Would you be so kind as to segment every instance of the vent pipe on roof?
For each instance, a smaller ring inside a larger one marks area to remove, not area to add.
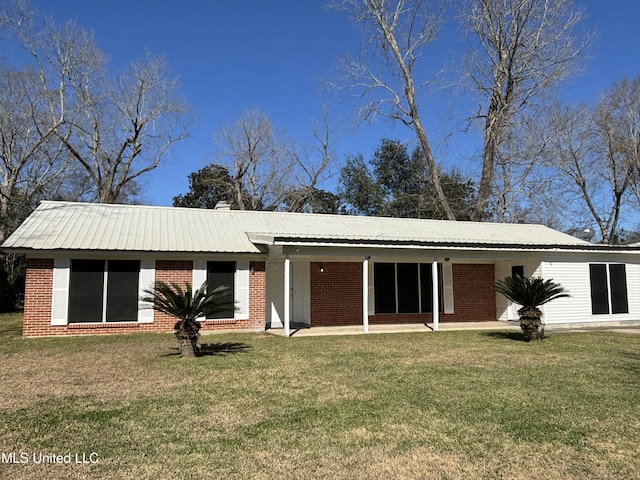
[[[214,210],[231,210],[231,203],[224,201],[220,201],[215,205]]]

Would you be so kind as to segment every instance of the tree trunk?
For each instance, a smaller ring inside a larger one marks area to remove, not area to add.
[[[518,312],[520,316],[520,325],[525,337],[525,341],[528,342],[532,340],[537,340],[541,339],[540,330],[542,312],[537,308],[522,307]]]
[[[195,337],[187,332],[185,331],[180,331],[176,333],[178,339],[180,355],[184,358],[196,358],[197,334]]]

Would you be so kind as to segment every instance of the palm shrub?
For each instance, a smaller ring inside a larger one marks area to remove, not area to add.
[[[539,277],[531,278],[525,277],[521,275],[513,275],[496,282],[494,289],[505,296],[509,300],[522,306],[518,311],[520,318],[520,325],[527,341],[540,339],[540,326],[542,323],[542,312],[538,307],[558,298],[569,297],[569,295],[561,285],[552,281],[551,279],[545,280]]]
[[[141,299],[155,310],[172,316],[178,319],[174,326],[175,334],[178,340],[181,357],[195,357],[199,332],[201,325],[198,319],[214,313],[235,311],[232,301],[224,298],[228,292],[228,287],[221,286],[207,293],[207,282],[193,292],[190,282],[186,282],[184,289],[176,282],[166,283],[159,280],[153,289],[144,289],[145,296]]]

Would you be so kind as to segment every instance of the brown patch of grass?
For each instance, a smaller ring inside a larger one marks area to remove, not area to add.
[[[638,478],[637,444],[640,439],[640,337],[606,333],[560,334],[533,345],[476,332],[445,332],[423,335],[398,334],[323,338],[287,338],[248,334],[207,336],[213,354],[186,361],[175,356],[175,339],[170,335],[153,334],[107,337],[25,340],[8,334],[0,342],[0,370],[5,388],[0,390],[0,451],[99,453],[98,465],[0,465],[0,478],[227,478],[231,479],[368,478],[537,478],[554,479]],[[235,347],[224,353],[225,345]]]

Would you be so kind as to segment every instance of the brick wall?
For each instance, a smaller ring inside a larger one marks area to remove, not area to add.
[[[327,262],[321,263],[311,262],[310,269],[310,292],[311,326],[330,326],[362,324],[362,264],[358,262]]]
[[[23,318],[23,336],[35,336],[46,335],[48,330],[50,330],[53,286],[53,273],[54,263],[53,259],[35,259],[29,258],[26,263],[27,273],[25,281],[25,293],[24,300],[25,308]]]
[[[129,333],[142,332],[172,332],[175,322],[174,318],[159,312],[154,312],[154,323],[123,322],[119,323],[73,324],[61,326],[51,326],[53,271],[54,259],[27,259],[27,272],[25,286],[25,307],[23,325],[23,336],[33,337],[40,336]],[[226,330],[265,329],[265,262],[251,262],[249,278],[249,320],[208,320],[202,322],[202,331]],[[155,268],[156,281],[175,282],[183,285],[187,282],[192,283],[193,261],[157,260]]]
[[[496,293],[493,287],[495,280],[494,264],[453,264],[454,305],[455,315],[445,315],[442,321],[497,321],[496,306]]]
[[[156,283],[160,282],[169,283],[174,282],[180,285],[184,288],[187,282],[193,284],[193,261],[165,260],[157,260],[155,267],[155,279]],[[153,311],[154,320],[152,324],[136,324],[134,327],[141,325],[153,325],[152,331],[172,331],[176,322],[175,318],[161,312]]]

